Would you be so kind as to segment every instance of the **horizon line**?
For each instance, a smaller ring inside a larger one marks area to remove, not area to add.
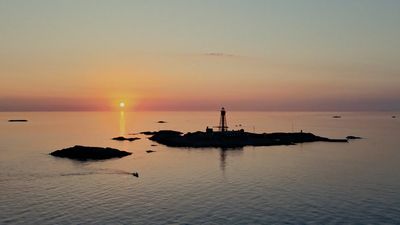
[[[221,109],[151,109],[153,110],[148,109],[126,110],[113,110],[109,109],[105,110],[93,110],[89,109],[85,110],[86,109],[77,110],[73,109],[69,110],[61,110],[56,109],[52,110],[0,110],[0,113],[27,112],[207,112],[218,111]],[[233,109],[228,109],[227,112],[344,112],[342,113],[351,112],[400,112],[400,109],[383,109],[375,110],[377,109],[371,110],[264,110],[250,109],[246,110],[242,109],[237,110]]]

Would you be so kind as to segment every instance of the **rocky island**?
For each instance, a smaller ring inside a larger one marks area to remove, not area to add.
[[[132,153],[112,148],[106,147],[107,148],[98,147],[94,147],[82,146],[76,145],[76,146],[63,149],[54,151],[50,153],[50,155],[58,157],[67,158],[84,161],[87,160],[101,160],[115,158],[119,158],[127,156],[132,154]]]
[[[195,132],[191,132],[184,134],[182,132],[169,130],[163,130],[156,132],[145,132],[152,135],[149,139],[158,143],[171,147],[179,147],[202,148],[208,147],[231,148],[237,148],[247,146],[263,146],[286,145],[293,145],[298,143],[315,142],[348,142],[348,139],[333,139],[317,136],[311,133],[305,133],[301,132],[293,133],[260,133],[262,134],[246,132],[242,130],[236,131],[214,132],[203,132],[199,131]]]
[[[315,142],[348,142],[349,137],[342,139],[332,139],[315,135],[311,133],[306,133],[301,130],[300,132],[286,133],[281,132],[271,133],[255,133],[247,132],[242,129],[238,130],[228,130],[226,119],[226,112],[223,107],[220,112],[220,122],[218,127],[218,131],[215,131],[211,128],[207,127],[205,132],[199,131],[183,134],[182,132],[170,130],[150,131],[141,132],[141,134],[150,135],[149,139],[158,143],[171,147],[205,148],[207,147],[230,148],[238,148],[246,146],[263,146],[286,145],[293,145],[298,143]]]

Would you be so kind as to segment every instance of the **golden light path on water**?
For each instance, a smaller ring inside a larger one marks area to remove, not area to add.
[[[120,136],[124,136],[126,132],[126,127],[125,114],[124,110],[125,106],[125,102],[121,101],[120,101],[119,105],[120,109],[120,111],[119,126]]]
[[[124,136],[126,132],[126,128],[125,113],[122,109],[120,112],[119,124],[120,136]]]

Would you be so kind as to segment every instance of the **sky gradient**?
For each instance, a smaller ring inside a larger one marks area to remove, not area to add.
[[[400,1],[392,0],[346,0],[327,1],[323,0],[229,1],[173,1],[148,1],[56,0],[40,1],[0,0],[0,111],[61,110],[117,110],[119,101],[125,101],[129,110],[214,110],[224,106],[231,110],[290,110],[313,111],[400,110]]]

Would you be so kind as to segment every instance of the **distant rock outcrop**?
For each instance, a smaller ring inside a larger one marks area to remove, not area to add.
[[[12,119],[8,120],[8,122],[28,122],[28,120],[24,119]]]
[[[133,141],[141,139],[136,137],[132,138],[128,138],[121,136],[117,137],[112,138],[112,140],[123,141]]]
[[[191,133],[182,134],[182,132],[166,130],[162,130],[157,132],[152,132],[153,134],[149,139],[161,144],[172,147],[186,147],[199,148],[210,147],[233,148],[248,146],[261,146],[284,145],[291,145],[299,143],[323,141],[321,142],[348,142],[348,139],[333,139],[317,136],[311,133],[305,133],[301,132],[293,133],[263,133],[261,134],[246,132],[242,130],[238,131],[214,132],[201,132],[199,131]]]
[[[101,160],[113,158],[120,158],[126,156],[133,154],[132,153],[112,148],[106,147],[107,148],[98,147],[94,147],[82,146],[76,145],[76,146],[63,149],[54,151],[50,153],[50,155],[58,157],[68,158],[78,160]]]
[[[146,153],[152,153],[157,151],[151,150],[146,150]]]
[[[353,139],[362,139],[362,137],[354,136],[347,136],[346,139],[350,139],[348,140]]]

